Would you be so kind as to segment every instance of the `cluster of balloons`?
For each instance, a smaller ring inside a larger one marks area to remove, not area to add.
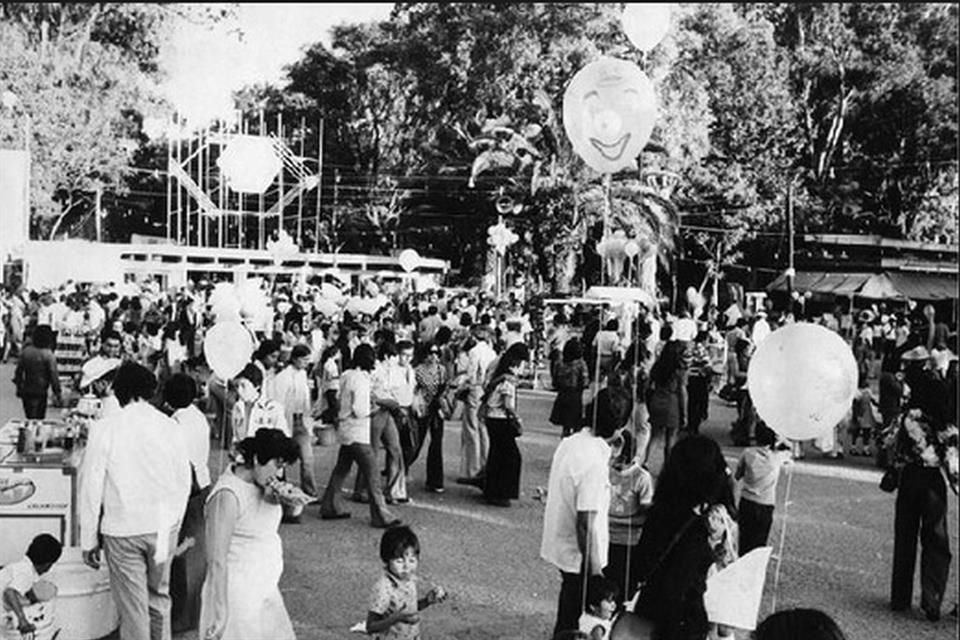
[[[508,247],[514,244],[519,240],[519,236],[502,222],[488,227],[488,234],[487,243],[495,249],[499,254],[503,255]]]

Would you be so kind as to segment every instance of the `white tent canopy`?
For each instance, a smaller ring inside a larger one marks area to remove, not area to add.
[[[122,283],[124,279],[124,271],[120,253],[121,245],[98,244],[76,239],[62,241],[29,242],[25,244],[24,258],[26,287],[35,290],[58,287],[68,281],[99,283]]]

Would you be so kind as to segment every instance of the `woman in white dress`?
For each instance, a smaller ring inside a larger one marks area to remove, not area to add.
[[[283,569],[282,543],[278,532],[282,511],[276,491],[279,481],[278,475],[285,465],[298,459],[299,449],[294,441],[277,429],[259,429],[254,436],[242,440],[237,447],[241,460],[223,473],[211,491],[207,501],[206,518],[207,570],[203,587],[199,640],[293,640],[295,635],[278,586]]]

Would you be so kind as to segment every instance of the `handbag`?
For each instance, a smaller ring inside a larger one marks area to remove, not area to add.
[[[895,467],[889,467],[884,473],[879,483],[879,487],[883,492],[892,493],[897,489],[899,484],[900,470]]]
[[[423,395],[422,391],[418,389],[414,394],[412,399],[411,410],[414,416],[418,418],[425,418],[428,412],[428,406]]]
[[[719,398],[727,402],[732,402],[736,401],[739,389],[738,385],[731,383],[725,383],[717,393]]]
[[[609,640],[648,640],[653,638],[655,625],[653,621],[639,614],[634,611],[645,587],[687,530],[699,516],[693,514],[677,532],[646,577],[638,583],[638,587],[636,593],[623,612],[618,615],[610,630]]]

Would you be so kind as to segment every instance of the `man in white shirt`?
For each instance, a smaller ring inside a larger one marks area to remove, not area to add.
[[[630,397],[613,394],[609,388],[603,388],[596,397],[596,427],[585,426],[578,432],[561,440],[552,458],[544,517],[540,556],[560,571],[562,580],[554,636],[565,630],[576,630],[581,612],[585,576],[600,575],[607,562],[609,535],[607,515],[610,499],[609,463],[612,453],[609,443],[631,414]],[[585,415],[594,416],[594,407],[588,407]]]
[[[187,504],[191,483],[190,464],[181,439],[175,436],[180,427],[146,401],[153,396],[157,380],[148,370],[132,362],[125,362],[117,372],[114,389],[122,408],[120,412],[101,420],[91,430],[82,465],[79,498],[79,513],[82,556],[85,563],[99,569],[101,552],[97,534],[101,534],[110,574],[111,589],[120,618],[120,637],[126,640],[165,640],[171,638],[169,585],[171,552],[176,546],[180,520]]]
[[[485,467],[489,446],[489,441],[485,426],[479,420],[478,411],[488,368],[496,358],[496,353],[490,344],[491,336],[487,328],[477,327],[472,331],[477,344],[467,352],[467,369],[463,384],[466,389],[466,395],[462,417],[461,460],[461,473],[464,480],[477,479]]]
[[[310,356],[310,348],[303,344],[296,344],[292,348],[288,365],[276,377],[274,389],[278,399],[284,409],[287,423],[292,429],[292,436],[300,450],[300,486],[304,492],[315,497],[317,493],[314,471],[313,435],[307,423],[311,418],[311,398],[306,370]],[[288,520],[298,518],[299,512],[289,515]]]
[[[388,504],[394,501],[402,503],[408,501],[406,490],[406,474],[400,436],[400,429],[409,427],[409,409],[412,404],[415,385],[415,376],[408,360],[412,352],[412,344],[405,340],[400,344],[410,345],[406,363],[401,362],[399,346],[389,342],[382,344],[379,350],[380,359],[371,377],[373,403],[376,410],[371,418],[371,445],[376,453],[381,443],[386,451],[387,487],[386,491]],[[362,495],[359,477],[355,495]]]
[[[759,347],[761,342],[772,332],[769,324],[766,319],[767,315],[765,311],[759,310],[756,315],[750,337],[755,347]]]

